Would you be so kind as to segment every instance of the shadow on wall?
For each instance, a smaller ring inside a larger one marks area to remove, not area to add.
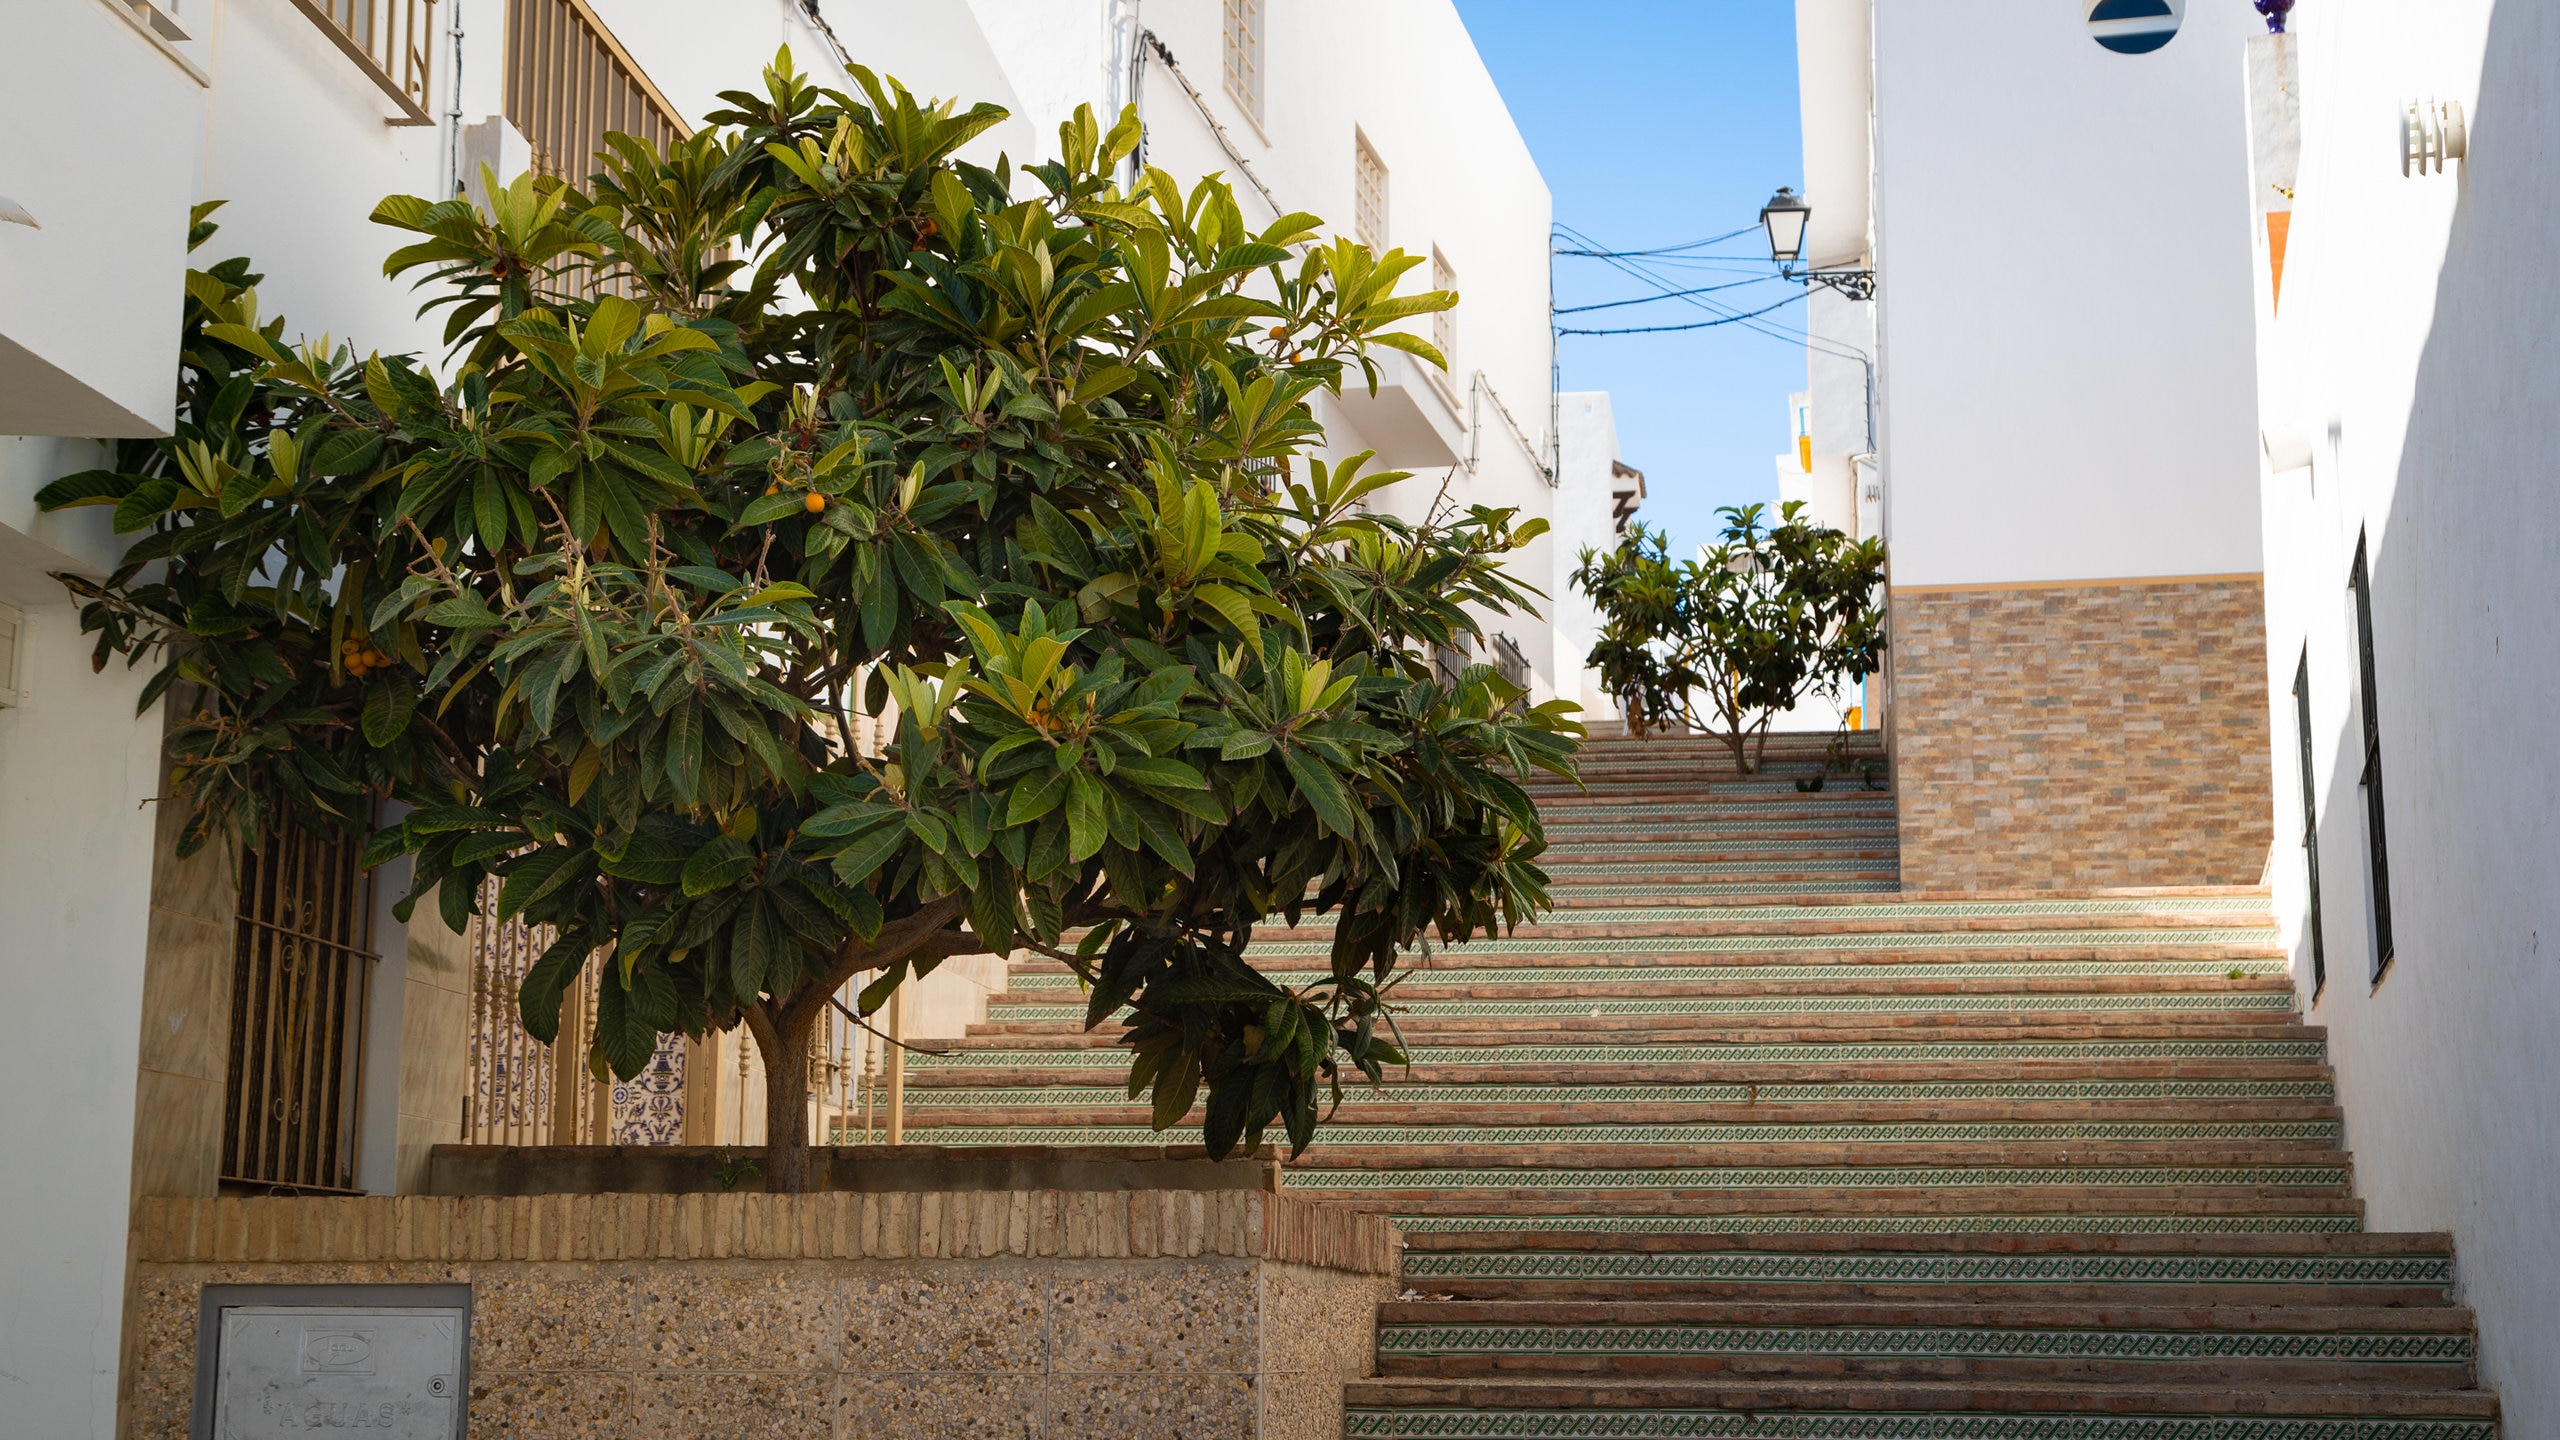
[[[2560,276],[2560,171],[2560,8],[2545,0],[2495,0],[2466,160],[2429,184],[2460,184],[2386,520],[2372,527],[2370,560],[2396,955],[2385,984],[2368,995],[2360,955],[2333,948],[2325,1014],[2374,1228],[2450,1227],[2457,1233],[2465,1297],[2479,1313],[2484,1383],[2501,1389],[2510,1434],[2560,1434],[2560,1243],[2549,1224],[2552,1178],[2560,1173],[2560,1056],[2549,1043],[2548,1022],[2560,1004],[2560,749],[2549,734],[2560,682]],[[2352,760],[2342,758],[2328,803],[2361,807]],[[2361,842],[2323,868],[2342,882],[2365,862]],[[2330,933],[2362,934],[2364,919],[2333,901]],[[2360,807],[2323,831],[2344,840],[2365,823]],[[2364,874],[2338,886],[2337,900],[2363,907]],[[2355,755],[2362,736],[2346,735],[2341,757]]]

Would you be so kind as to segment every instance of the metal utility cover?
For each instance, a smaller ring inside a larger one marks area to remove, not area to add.
[[[193,1440],[260,1440],[332,1430],[362,1431],[389,1440],[461,1440],[466,1429],[471,1291],[469,1285],[322,1285],[284,1286],[207,1285],[201,1299]]]

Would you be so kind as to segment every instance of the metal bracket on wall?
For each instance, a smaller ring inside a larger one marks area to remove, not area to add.
[[[1829,287],[1852,301],[1872,301],[1876,296],[1876,276],[1872,270],[1817,270],[1803,273],[1799,278]]]

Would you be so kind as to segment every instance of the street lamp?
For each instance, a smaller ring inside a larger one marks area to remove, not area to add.
[[[1770,245],[1772,258],[1778,263],[1784,278],[1806,280],[1826,286],[1853,300],[1871,300],[1874,295],[1874,274],[1866,270],[1823,270],[1801,271],[1797,267],[1804,259],[1804,239],[1810,215],[1810,205],[1789,187],[1781,187],[1761,210],[1760,219]]]
[[[1761,210],[1759,219],[1767,234],[1772,256],[1782,267],[1791,265],[1802,258],[1804,236],[1810,214],[1810,206],[1789,187],[1781,187]]]

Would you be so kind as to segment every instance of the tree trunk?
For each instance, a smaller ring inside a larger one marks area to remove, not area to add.
[[[1755,766],[1746,741],[1746,733],[1736,722],[1723,737],[1733,755],[1740,774],[1747,775],[1755,773]]]
[[[808,1093],[809,1049],[820,1007],[802,1002],[783,1010],[771,1025],[752,1026],[764,1061],[765,1073],[767,1141],[763,1180],[767,1193],[804,1194],[809,1188],[809,1138]]]

